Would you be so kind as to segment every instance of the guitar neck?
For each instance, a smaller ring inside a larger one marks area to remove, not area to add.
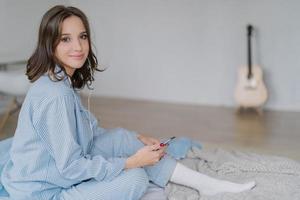
[[[248,25],[247,28],[248,32],[247,36],[248,42],[248,73],[247,78],[249,79],[253,76],[252,71],[252,61],[251,46],[251,36],[253,27],[250,25]]]

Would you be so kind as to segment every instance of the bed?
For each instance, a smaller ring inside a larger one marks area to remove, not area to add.
[[[227,200],[300,200],[300,162],[288,158],[266,155],[262,155],[246,152],[220,149],[208,150],[199,148],[194,146],[188,152],[185,158],[178,161],[193,169],[217,178],[241,183],[246,182],[251,180],[255,180],[257,184],[255,188],[251,190],[236,194],[228,193],[219,194],[214,196],[203,196],[193,189],[171,183],[168,183],[166,188],[164,189],[158,187],[153,184],[149,184],[149,187],[146,193],[141,200]],[[11,142],[11,138],[1,141],[0,142],[0,173],[4,163],[8,158],[7,151],[10,147]],[[1,191],[1,182],[0,185],[0,200],[6,200],[7,195],[3,189]]]
[[[239,183],[243,183],[254,180],[257,185],[252,190],[234,194],[235,193],[224,193],[213,196],[208,196],[200,195],[196,190],[171,183],[168,184],[165,191],[169,200],[251,200],[300,200],[300,162],[284,157],[257,154],[253,153],[231,150],[226,150],[219,148],[208,150],[204,149],[192,148],[188,153],[185,159],[180,160],[185,165],[193,169],[209,175],[218,178]]]

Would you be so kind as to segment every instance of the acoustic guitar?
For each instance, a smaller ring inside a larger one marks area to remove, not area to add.
[[[266,101],[268,96],[266,87],[263,81],[263,72],[261,68],[257,65],[252,66],[251,43],[251,38],[253,29],[253,25],[248,25],[247,28],[248,55],[248,66],[241,66],[238,72],[238,80],[237,85],[235,91],[235,99],[240,109],[241,108],[258,108],[262,106]]]

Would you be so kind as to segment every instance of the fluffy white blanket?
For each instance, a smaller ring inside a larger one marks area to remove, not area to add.
[[[255,153],[245,153],[238,151],[226,151],[221,149],[217,149],[212,151],[200,150],[198,148],[194,148],[188,153],[187,157],[179,162],[193,169],[217,178],[223,179],[240,183],[248,182],[252,180],[256,181],[257,185],[253,190],[236,194],[228,193],[219,194],[214,196],[206,196],[199,194],[196,190],[171,183],[167,184],[166,191],[169,200],[300,200],[300,163],[296,161],[287,158],[272,156],[253,154]]]

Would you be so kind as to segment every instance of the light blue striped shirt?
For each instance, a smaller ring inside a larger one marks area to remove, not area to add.
[[[12,199],[41,200],[51,199],[54,195],[60,192],[62,188],[67,188],[82,181],[93,178],[100,181],[112,179],[121,173],[125,166],[125,162],[126,158],[120,158],[106,159],[100,155],[92,155],[93,142],[93,138],[102,133],[106,130],[98,126],[97,121],[93,115],[91,115],[91,128],[89,122],[89,112],[82,106],[79,95],[71,86],[69,80],[66,78],[62,81],[53,82],[46,74],[34,82],[27,94],[20,112],[18,123],[10,153],[10,160],[3,169],[2,178],[2,182]]]

